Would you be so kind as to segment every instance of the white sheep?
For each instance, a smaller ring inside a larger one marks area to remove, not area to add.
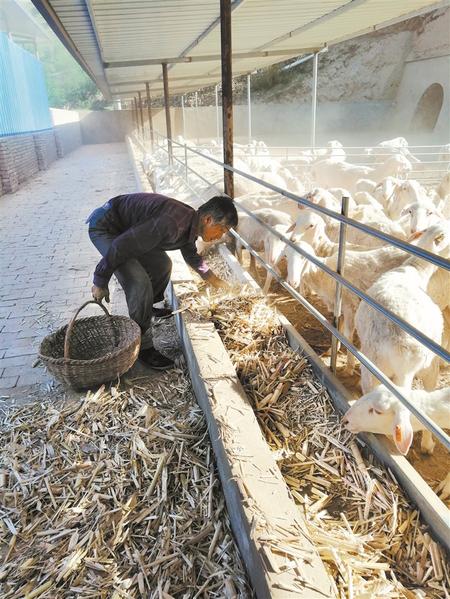
[[[326,187],[343,187],[353,193],[356,189],[357,181],[363,178],[370,178],[378,182],[389,176],[404,177],[412,170],[411,163],[402,155],[389,156],[386,161],[373,167],[355,165],[344,161],[338,161],[331,159],[320,161],[314,164],[311,168],[311,173],[317,184]]]
[[[314,156],[322,158],[326,157],[341,161],[346,160],[346,154],[342,144],[337,140],[331,140],[326,143],[326,147],[314,150],[313,149]]]
[[[392,139],[381,142],[374,148],[368,150],[368,154],[381,155],[396,155],[400,154],[404,156],[412,162],[420,163],[420,160],[413,156],[409,150],[408,143],[406,139],[402,137],[398,137]]]
[[[264,260],[277,272],[277,265],[280,259],[285,252],[286,244],[275,235],[267,231],[266,231],[263,238],[264,250]],[[277,232],[289,238],[289,233],[290,225],[278,224],[271,227]],[[266,278],[263,290],[266,295],[269,291],[273,276],[268,270],[266,273]]]
[[[388,208],[398,186],[402,184],[403,180],[396,177],[388,176],[378,183],[374,189],[373,194],[375,198],[383,207],[387,213]]]
[[[363,179],[359,179],[356,183],[355,188],[357,192],[367,192],[372,195],[374,191],[377,185],[378,184],[374,181],[370,180],[371,179],[361,178]]]
[[[413,439],[413,432],[421,430],[428,431],[422,423],[383,385],[379,385],[372,391],[358,399],[349,409],[344,416],[343,423],[348,430],[353,433],[368,432],[388,435],[391,434],[398,449],[403,455],[407,454]],[[438,425],[446,428],[450,427],[450,387],[429,392],[424,390],[412,390],[408,388],[397,387],[400,393]],[[426,443],[421,449],[426,453],[432,453],[433,447]]]
[[[436,204],[439,211],[443,216],[446,219],[450,219],[450,194]]]
[[[402,224],[406,234],[414,234],[423,231],[433,224],[436,224],[445,219],[438,209],[434,205],[431,201],[426,202],[415,202],[405,207],[401,212],[402,220]]]
[[[362,291],[366,291],[383,273],[402,264],[406,258],[406,254],[400,249],[389,245],[384,247],[366,251],[348,250],[346,254],[344,277]],[[308,289],[318,295],[327,306],[331,312],[334,307],[336,281],[312,262],[303,263],[306,259],[290,247],[286,247],[285,252],[288,263],[288,282],[297,289],[301,282],[303,290]],[[344,287],[342,297],[343,332],[350,342],[354,341],[355,324],[354,319],[356,310],[360,302],[359,297]],[[329,268],[335,271],[337,264],[337,253],[324,258],[320,260]],[[308,228],[301,237],[295,236],[292,238],[297,244],[299,239],[310,242],[314,248],[314,235],[308,235]],[[355,363],[354,355],[348,351],[347,362],[347,370],[352,373]],[[300,281],[300,273],[303,273]]]
[[[298,203],[277,193],[267,190],[264,191],[256,193],[254,192],[235,198],[235,203],[251,211],[263,209],[270,209],[284,212],[290,216],[293,221],[298,217]]]
[[[430,201],[426,191],[420,183],[415,180],[408,180],[396,185],[390,198],[385,204],[386,214],[393,220],[397,220],[401,217],[402,211],[408,205],[415,203],[429,203]]]
[[[411,388],[414,377],[417,373],[431,366],[435,354],[422,344],[365,302],[361,302],[356,312],[355,318],[356,328],[360,339],[362,352],[388,377],[399,386]],[[380,304],[408,322],[417,329],[423,330],[426,316],[426,335],[437,343],[441,343],[443,328],[443,317],[440,308],[427,294],[426,289],[431,277],[438,267],[417,257],[410,257],[401,266],[384,273],[366,292]],[[445,222],[431,227],[422,234],[418,244],[425,249],[439,255],[448,255],[450,246],[450,228]],[[361,382],[363,393],[369,392],[376,385],[376,380],[366,368],[362,367]],[[432,381],[427,381],[426,388],[431,390]]]
[[[259,251],[264,250],[264,243],[265,239],[270,233],[267,228],[262,225],[249,215],[239,210],[239,220],[237,228],[237,232],[254,250]],[[267,209],[254,210],[253,214],[272,227],[276,225],[285,225],[288,229],[292,223],[291,218],[286,213],[279,211],[265,208]],[[236,241],[236,252],[239,259],[242,260],[242,246],[239,241]]]
[[[235,196],[236,198],[249,193],[261,191],[267,191],[269,190],[258,183],[240,176],[235,176]],[[262,172],[252,171],[247,167],[245,170],[249,171],[255,177],[260,179],[265,182],[278,187],[282,189],[286,189],[286,180],[276,172]]]
[[[402,227],[399,223],[392,222],[381,210],[376,210],[372,206],[364,205],[356,206],[350,212],[349,216],[356,220],[385,233],[402,239],[406,239],[405,233]],[[363,249],[375,248],[384,245],[383,241],[360,230],[350,225],[347,228],[347,239],[348,243],[359,246]],[[321,214],[320,218],[326,222],[326,227],[320,233],[323,239],[323,249],[331,248],[332,243],[334,247],[338,238],[340,225],[339,221]],[[305,197],[311,201],[324,206],[337,212],[341,212],[329,196],[325,196],[322,189],[319,193],[313,192]],[[316,225],[320,226],[320,222],[316,221]],[[328,253],[322,254],[318,255],[329,255]]]
[[[382,211],[383,209],[380,203],[373,196],[370,192],[364,191],[357,191],[354,195],[354,200],[357,205],[364,205],[371,206],[377,210]]]
[[[450,195],[450,172],[449,172],[444,175],[437,188],[437,193],[441,199],[445,199],[446,197]]]

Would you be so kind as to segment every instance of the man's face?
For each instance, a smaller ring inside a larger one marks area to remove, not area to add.
[[[218,224],[213,221],[210,215],[204,217],[201,224],[200,231],[200,235],[205,242],[210,242],[218,240],[224,235],[228,232],[229,228],[222,224]]]

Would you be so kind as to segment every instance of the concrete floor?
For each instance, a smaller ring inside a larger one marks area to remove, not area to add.
[[[47,334],[68,321],[78,306],[90,298],[93,271],[100,256],[89,241],[85,220],[92,210],[113,196],[137,190],[125,144],[84,145],[21,186],[17,193],[0,196],[0,237],[1,241],[0,272],[0,399],[24,394],[27,389],[53,385],[52,379],[42,367],[32,367],[40,341]],[[98,313],[94,305],[91,312],[89,307],[82,315]]]

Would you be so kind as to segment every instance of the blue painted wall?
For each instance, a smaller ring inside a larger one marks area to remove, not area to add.
[[[0,136],[10,135],[52,128],[52,122],[48,103],[48,99],[43,69],[39,59],[10,40],[5,32],[0,32]]]

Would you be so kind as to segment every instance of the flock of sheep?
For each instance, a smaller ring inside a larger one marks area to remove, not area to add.
[[[235,147],[234,166],[272,185],[292,192],[315,204],[336,212],[341,212],[341,197],[349,197],[348,216],[377,230],[413,244],[444,258],[450,258],[450,170],[433,186],[425,186],[411,178],[412,169],[420,170],[420,161],[410,153],[406,139],[398,138],[382,143],[367,152],[367,161],[373,160],[371,167],[349,163],[343,146],[337,141],[328,142],[326,149],[304,152],[291,161],[274,159],[263,142]],[[243,177],[235,176],[235,201],[240,209],[237,233],[257,251],[263,252],[265,261],[277,270],[282,259],[287,262],[287,282],[304,295],[317,295],[332,312],[335,299],[335,281],[315,264],[271,233],[255,217],[333,270],[336,270],[340,221],[298,203]],[[359,289],[446,349],[450,351],[450,272],[356,228],[348,225],[344,276]],[[409,399],[441,426],[448,427],[450,420],[450,388],[436,390],[442,361],[422,344],[350,291],[344,289],[342,301],[343,334],[354,344],[358,335],[361,350]],[[354,404],[345,417],[345,423],[352,432],[370,431],[392,434],[398,448],[405,455],[409,449],[414,431],[424,426],[362,366],[361,387],[364,395]],[[430,432],[423,431],[422,450],[430,454],[435,446]],[[201,152],[221,160],[221,148],[212,144]],[[220,183],[205,190],[204,199],[221,190]],[[346,369],[351,372],[356,364],[353,355],[349,351]],[[443,160],[448,159],[450,146],[442,148]],[[268,272],[265,287],[267,293],[272,279]],[[424,388],[412,390],[415,379]],[[237,243],[238,255],[243,250]]]

